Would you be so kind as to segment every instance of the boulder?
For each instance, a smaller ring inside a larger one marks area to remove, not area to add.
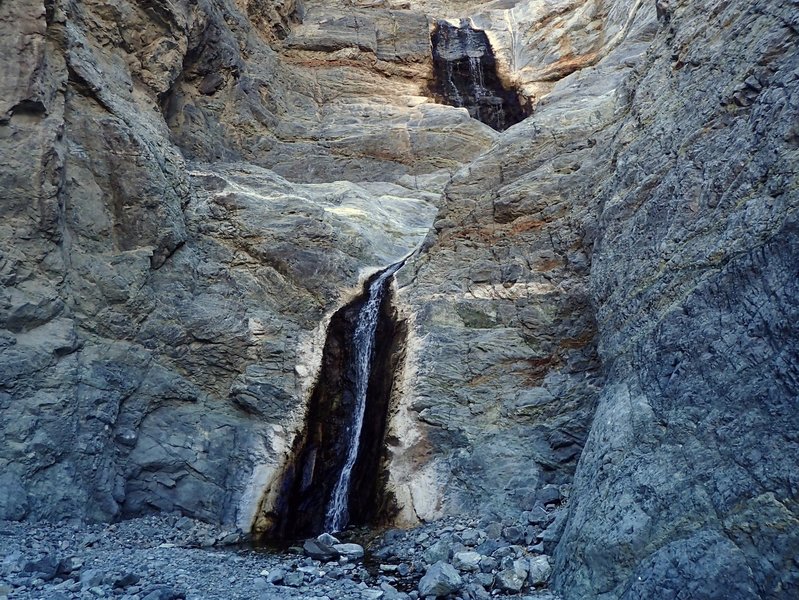
[[[423,555],[424,561],[431,565],[441,561],[448,561],[452,555],[452,544],[444,540],[438,540],[424,551]]]
[[[505,568],[497,574],[495,583],[497,588],[503,591],[511,593],[518,593],[524,586],[528,575],[529,565],[527,559],[515,559],[509,567]]]
[[[328,561],[337,559],[339,557],[339,553],[334,546],[323,541],[318,538],[306,539],[303,545],[303,549],[306,555],[316,560],[323,561]]]
[[[361,545],[353,543],[339,543],[332,546],[335,551],[343,558],[350,560],[356,560],[362,558],[364,555],[364,549]]]
[[[537,586],[547,582],[552,572],[551,561],[550,557],[546,555],[542,555],[529,559],[529,570],[527,578],[528,585]]]
[[[484,557],[477,552],[472,551],[456,552],[452,560],[452,565],[460,571],[475,571],[479,570],[481,561]]]
[[[46,581],[52,580],[57,575],[59,567],[59,561],[55,555],[51,554],[47,554],[36,560],[32,561],[25,564],[22,571],[40,578]]]
[[[423,598],[431,597],[440,598],[445,597],[458,591],[462,585],[462,579],[454,567],[448,563],[439,561],[427,569],[427,571],[420,581],[418,587],[419,596]]]

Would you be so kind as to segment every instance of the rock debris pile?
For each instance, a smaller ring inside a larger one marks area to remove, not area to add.
[[[420,598],[457,598],[469,600],[508,596],[540,600],[556,600],[546,588],[551,571],[550,552],[560,533],[563,512],[559,499],[519,515],[518,519],[474,520],[453,518],[407,530],[390,530],[362,545],[324,534],[283,550],[252,548],[242,531],[220,528],[175,514],[159,517],[142,517],[110,525],[35,524],[0,522],[0,600],[75,600],[102,598],[129,600],[280,599],[284,598],[416,600]]]

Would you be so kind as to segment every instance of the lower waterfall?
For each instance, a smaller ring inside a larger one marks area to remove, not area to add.
[[[391,303],[391,279],[401,266],[400,262],[375,275],[366,283],[364,294],[334,313],[328,328],[320,372],[309,403],[305,426],[297,438],[283,476],[277,503],[269,517],[272,527],[263,533],[272,538],[293,539],[328,532],[340,531],[351,525],[373,524],[392,511],[392,502],[383,489],[385,473],[380,467],[384,460],[384,439],[395,369],[401,365],[405,323],[394,319]]]
[[[353,339],[353,345],[355,368],[355,413],[352,425],[347,430],[347,455],[329,502],[325,519],[325,528],[330,532],[340,531],[349,524],[349,498],[352,473],[359,451],[367,398],[379,312],[388,281],[401,265],[398,263],[388,268],[369,285],[367,299],[359,312]]]

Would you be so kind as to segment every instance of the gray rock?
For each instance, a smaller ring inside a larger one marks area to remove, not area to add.
[[[469,583],[465,588],[463,594],[464,598],[468,598],[471,600],[488,600],[492,597],[490,593],[482,586],[478,583]]]
[[[797,523],[797,510],[779,500],[788,496],[784,475],[792,472],[796,446],[763,441],[796,429],[798,416],[788,409],[797,387],[786,378],[785,361],[795,362],[796,328],[776,325],[797,312],[796,279],[785,275],[788,264],[796,263],[796,195],[781,192],[795,180],[796,145],[784,122],[784,74],[797,68],[797,56],[785,50],[768,51],[762,41],[781,39],[786,16],[795,12],[786,6],[758,22],[758,34],[741,24],[768,3],[730,3],[730,20],[706,25],[699,4],[683,10],[674,3],[650,50],[655,59],[639,75],[623,102],[645,125],[623,144],[608,143],[615,165],[602,179],[590,284],[600,336],[600,356],[609,369],[570,498],[576,501],[555,552],[554,585],[576,597],[593,597],[600,593],[623,598],[676,597],[689,589],[695,598],[752,598],[795,583],[795,575],[783,566],[799,547],[799,539],[790,523]],[[689,134],[708,175],[694,179],[692,166],[665,158],[680,148],[670,116],[692,108],[678,126]],[[730,50],[712,65],[703,62],[710,43]],[[749,75],[764,72],[771,74],[761,92],[745,83]],[[674,60],[669,55],[677,46],[666,31],[678,31],[689,42]],[[698,64],[684,80],[671,81],[674,67]],[[650,182],[630,175],[644,165],[658,175]],[[733,174],[725,165],[746,155],[746,166]],[[682,214],[678,208],[684,198],[703,198]],[[696,102],[708,88],[721,90],[717,97]],[[724,122],[723,130],[705,129],[707,122]],[[618,125],[630,133],[636,127],[624,118]],[[680,555],[678,572],[665,564]],[[755,541],[746,534],[754,526],[759,531]],[[772,415],[786,415],[777,426]],[[743,562],[759,565],[750,572]]]
[[[559,487],[554,485],[546,485],[537,492],[536,497],[536,502],[541,506],[554,503],[560,503],[562,496]]]
[[[397,588],[386,582],[382,582],[380,586],[380,590],[384,593],[385,600],[408,600],[408,596],[405,592],[400,592]]]
[[[279,568],[277,568],[270,571],[266,578],[268,583],[273,584],[281,583],[286,575],[286,570]]]
[[[480,570],[485,573],[489,573],[498,568],[500,562],[495,558],[488,556],[483,556],[480,561]]]
[[[115,588],[126,588],[134,585],[140,581],[141,577],[135,573],[129,572],[114,578],[112,585]]]
[[[5,520],[18,521],[23,519],[26,515],[28,511],[28,497],[24,487],[23,487],[21,478],[11,472],[5,472],[0,475],[0,520]]]
[[[601,0],[569,4],[542,19],[541,3],[516,3],[511,21],[504,10],[484,10],[472,20],[490,32],[499,62],[537,105],[533,116],[498,136],[462,113],[420,97],[429,69],[429,19],[415,10],[314,6],[306,13],[292,1],[136,3],[80,3],[80,15],[27,0],[2,4],[0,47],[13,77],[0,77],[0,172],[4,186],[0,243],[0,429],[1,476],[0,519],[111,521],[155,510],[181,512],[213,522],[248,521],[261,499],[255,469],[281,470],[270,449],[286,439],[318,360],[297,349],[319,346],[315,331],[368,270],[410,252],[431,232],[396,291],[403,311],[411,315],[413,395],[398,411],[410,447],[397,447],[389,469],[426,457],[423,495],[417,479],[398,491],[410,516],[469,511],[503,516],[531,508],[544,481],[560,485],[576,475],[569,516],[541,534],[557,565],[555,584],[571,597],[665,595],[688,589],[698,599],[726,592],[733,600],[795,590],[796,523],[795,482],[797,263],[794,3],[733,0],[725,4]]]
[[[527,516],[529,523],[536,525],[543,526],[547,525],[552,519],[554,516],[541,506],[536,506],[530,511]]]
[[[452,555],[452,548],[450,543],[444,540],[438,540],[424,551],[423,555],[424,561],[431,565],[440,562],[445,562],[449,560]]]
[[[540,536],[543,544],[543,548],[546,553],[550,553],[553,552],[563,534],[566,524],[568,513],[564,511],[558,513],[552,523],[544,530]]]
[[[175,528],[183,531],[187,531],[194,527],[194,520],[190,519],[189,517],[183,516],[175,523]]]
[[[80,572],[79,580],[83,588],[91,588],[99,586],[103,584],[105,580],[105,574],[101,571],[97,569],[85,569]]]
[[[453,566],[447,563],[439,561],[430,567],[420,581],[418,588],[418,592],[421,597],[426,597],[431,596],[437,598],[444,597],[458,591],[463,583],[461,578]]]
[[[495,583],[497,588],[503,591],[514,593],[518,593],[524,587],[528,574],[529,564],[526,559],[515,559],[509,567],[503,568],[496,576]]]
[[[462,541],[464,545],[472,547],[477,545],[485,539],[485,534],[477,529],[472,528],[468,528],[462,532],[460,536]]]
[[[509,557],[513,557],[517,556],[518,552],[517,551],[519,547],[517,546],[503,545],[495,550],[492,554],[492,556],[498,559],[503,559]]]
[[[27,562],[23,567],[21,572],[33,575],[45,581],[50,581],[57,575],[59,568],[59,561],[55,555],[51,554],[47,554],[36,560]]]
[[[353,543],[340,543],[333,545],[333,548],[340,556],[349,560],[356,560],[362,558],[364,555],[364,549],[361,545]]]
[[[253,579],[253,587],[258,591],[263,591],[269,589],[270,585],[268,581],[263,577],[257,577]]]
[[[485,557],[474,551],[466,551],[464,552],[459,552],[454,554],[452,561],[453,566],[460,571],[476,571],[480,569],[481,560]]]
[[[529,560],[529,570],[527,578],[527,583],[532,586],[538,586],[547,582],[552,572],[550,557],[545,555],[534,557]]]
[[[514,526],[509,527],[505,527],[503,530],[503,536],[505,540],[512,544],[518,544],[524,542],[524,531],[520,527]]]
[[[486,525],[485,529],[488,540],[497,540],[501,538],[502,532],[502,527],[501,523],[495,522],[491,522]]]
[[[334,546],[342,543],[339,539],[332,535],[328,533],[322,533],[316,538],[320,543],[325,544],[330,546]]]
[[[486,555],[492,555],[499,549],[507,546],[507,543],[494,539],[490,539],[483,542],[473,549],[481,554]]]
[[[270,45],[278,29],[285,36],[296,2],[221,6],[216,0],[171,4],[155,12],[131,2],[110,13],[99,6],[85,7],[84,20],[54,23],[62,17],[23,2],[3,7],[0,48],[20,75],[0,83],[4,199],[0,253],[0,378],[5,384],[0,400],[2,438],[20,441],[0,448],[3,478],[0,482],[0,519],[74,517],[99,522],[155,511],[175,511],[211,522],[236,521],[243,497],[257,505],[260,492],[248,488],[254,466],[276,461],[264,451],[273,441],[263,422],[282,423],[298,408],[297,384],[304,364],[295,340],[309,335],[358,283],[359,273],[396,261],[423,241],[448,173],[492,143],[494,136],[455,110],[434,106],[407,87],[407,76],[427,70],[417,51],[429,48],[427,17],[385,10],[354,34],[392,65],[400,89],[385,89],[385,74],[367,66],[361,90],[337,74],[321,87],[344,91],[354,101],[341,103],[306,93],[317,84],[315,72],[288,66]],[[247,161],[251,160],[323,186],[299,186]],[[220,164],[220,172],[186,164],[185,156]],[[64,398],[75,399],[67,416],[53,409]],[[433,171],[442,171],[429,190],[423,180]],[[237,115],[245,115],[252,128],[244,135]],[[47,38],[48,27],[65,27],[62,35]],[[390,102],[361,102],[376,92]],[[58,259],[51,249],[70,240]],[[325,126],[315,122],[322,112],[330,116]],[[137,38],[125,40],[124,31],[137,31]],[[240,161],[228,171],[220,161]],[[341,104],[334,114],[321,107]],[[269,100],[256,90],[270,88]],[[284,119],[282,106],[294,107]]]
[[[185,596],[185,594],[168,586],[156,586],[158,587],[144,590],[143,592],[142,600],[179,600]]]
[[[303,544],[303,549],[306,555],[316,560],[325,561],[333,560],[339,558],[339,553],[334,546],[318,539],[307,539]]]
[[[291,587],[297,587],[301,586],[304,582],[304,574],[299,571],[293,571],[286,573],[283,577],[283,581],[284,585]]]

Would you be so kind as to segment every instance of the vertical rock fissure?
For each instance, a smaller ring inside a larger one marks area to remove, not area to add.
[[[360,439],[362,434],[378,319],[380,315],[380,309],[389,280],[399,267],[398,263],[386,270],[368,286],[367,299],[359,311],[353,339],[355,409],[351,424],[346,430],[347,440],[347,449],[346,458],[334,488],[326,511],[325,528],[329,531],[341,531],[349,522],[349,497],[353,471],[360,447]]]
[[[404,331],[404,324],[394,319],[391,304],[390,280],[403,263],[397,263],[367,281],[363,295],[334,314],[329,325],[319,377],[309,402],[305,427],[296,440],[293,452],[285,471],[269,537],[290,539],[313,535],[325,531],[340,531],[351,525],[371,524],[384,517],[389,503],[382,485],[385,476],[380,471],[385,461],[384,440],[398,351]]]
[[[438,21],[431,35],[434,70],[434,79],[430,87],[433,94],[439,101],[453,106],[466,108],[472,118],[477,119],[495,129],[501,131],[524,119],[529,112],[516,90],[506,88],[498,76],[495,56],[485,32],[471,27],[463,18],[457,27],[446,21]]]

